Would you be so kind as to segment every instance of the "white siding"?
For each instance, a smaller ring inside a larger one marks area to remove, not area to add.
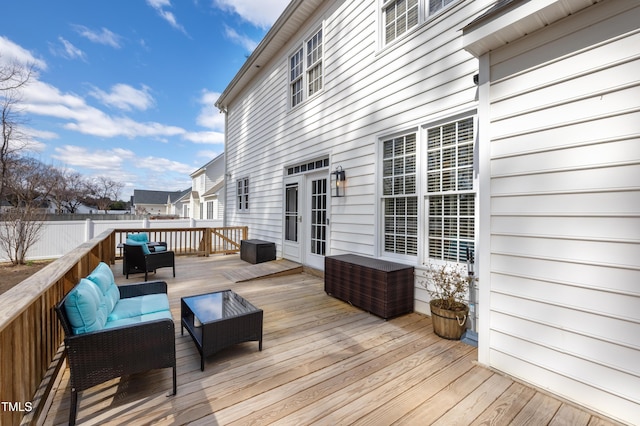
[[[601,3],[547,28],[490,53],[491,198],[490,225],[490,277],[489,365],[623,421],[634,423],[640,419],[640,165],[640,8],[636,2],[623,2],[630,10],[608,16],[614,1]]]
[[[378,42],[378,15],[380,2],[375,0],[326,2],[269,64],[264,64],[257,80],[229,104],[226,147],[227,169],[232,175],[227,184],[227,220],[229,225],[249,225],[250,238],[261,238],[277,242],[278,256],[282,256],[283,200],[284,166],[329,156],[331,172],[339,165],[347,172],[346,197],[331,199],[329,248],[327,254],[354,253],[380,257],[378,213],[380,202],[378,198],[378,144],[381,137],[414,128],[476,107],[476,89],[472,76],[478,72],[477,60],[461,48],[461,28],[482,10],[490,1],[471,1],[459,2],[392,45],[380,50]],[[288,59],[295,48],[322,23],[324,43],[324,89],[293,110],[288,108]],[[246,177],[250,180],[250,207],[248,212],[237,212],[235,196],[237,180]]]

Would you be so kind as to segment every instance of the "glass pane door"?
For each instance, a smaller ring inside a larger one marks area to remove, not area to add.
[[[326,251],[327,223],[327,178],[321,178],[323,179],[311,180],[311,231],[310,233],[311,253],[324,256]]]
[[[298,183],[294,184],[287,184],[285,191],[285,240],[287,241],[298,242],[298,219],[299,213],[298,200],[299,194]]]

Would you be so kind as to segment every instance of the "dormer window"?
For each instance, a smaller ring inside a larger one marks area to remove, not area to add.
[[[322,28],[311,36],[290,58],[289,64],[290,88],[290,97],[291,107],[295,107],[307,98],[312,96],[318,92],[323,88],[323,39]]]

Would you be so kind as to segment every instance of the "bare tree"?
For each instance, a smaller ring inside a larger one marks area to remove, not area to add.
[[[115,181],[107,177],[99,176],[89,183],[89,193],[90,193],[94,203],[97,205],[98,209],[102,210],[106,213],[111,203],[118,199],[120,192],[125,184]]]
[[[0,248],[6,253],[13,264],[24,264],[28,250],[38,239],[42,228],[51,189],[54,185],[54,180],[57,173],[54,169],[33,158],[20,158],[12,162],[12,167],[6,172],[5,191],[5,196],[12,206],[3,216],[0,225]]]
[[[33,65],[23,65],[16,63],[4,64],[0,61],[0,122],[2,137],[2,143],[0,147],[0,200],[4,194],[7,173],[18,153],[27,146],[28,138],[21,130],[22,121],[19,112],[19,108],[22,90],[29,80],[32,74]]]
[[[87,179],[79,173],[65,169],[58,169],[55,173],[54,186],[51,192],[51,198],[56,205],[56,213],[60,214],[64,212],[75,213],[86,197],[87,185]]]

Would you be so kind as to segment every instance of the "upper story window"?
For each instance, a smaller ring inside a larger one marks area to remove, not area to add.
[[[322,28],[307,40],[290,58],[290,95],[291,107],[295,107],[305,99],[313,95],[321,90],[323,86],[323,39]]]
[[[384,0],[381,8],[384,36],[382,41],[385,46],[417,26],[427,18],[439,11],[449,4],[458,0]],[[421,14],[421,10],[426,11]]]
[[[385,31],[385,44],[388,44],[404,33],[418,24],[419,20],[419,0],[394,0],[386,3],[383,7],[383,11]]]

